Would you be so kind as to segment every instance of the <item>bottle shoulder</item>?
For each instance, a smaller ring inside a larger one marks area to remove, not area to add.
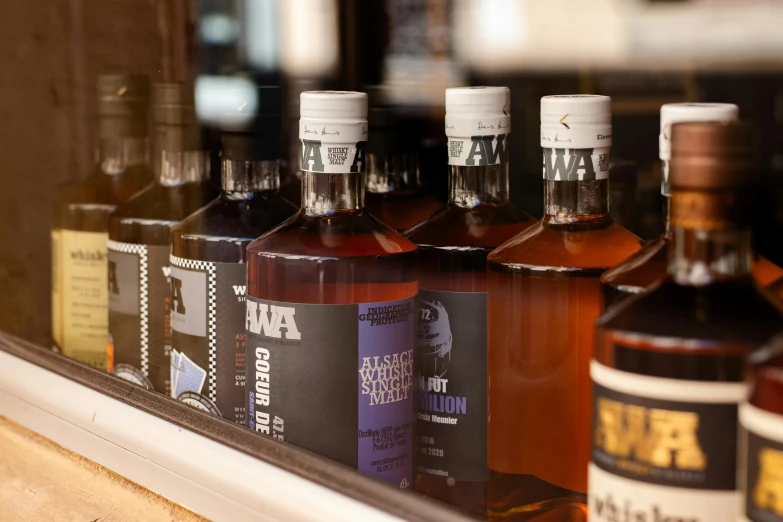
[[[56,203],[72,205],[115,205],[120,204],[130,199],[151,185],[152,181],[152,174],[149,168],[145,166],[135,166],[129,168],[121,174],[108,174],[95,167],[86,177],[64,185],[56,198]]]
[[[501,205],[480,205],[470,208],[464,208],[453,205],[445,205],[435,213],[406,232],[405,236],[418,245],[494,248],[535,224],[535,220],[521,209],[509,203]]]
[[[601,277],[602,283],[617,287],[622,286],[638,288],[646,288],[665,277],[667,264],[667,240],[662,236],[648,242],[639,250],[635,252],[618,264],[604,272]]]
[[[156,183],[146,188],[127,201],[117,206],[113,214],[114,219],[143,219],[167,221],[180,221],[210,202],[218,195],[209,181],[203,183],[188,183],[173,187],[166,187]]]
[[[756,280],[760,286],[767,287],[783,277],[783,269],[766,258],[757,254],[754,257],[753,273]]]
[[[726,342],[749,342],[761,344],[783,329],[783,310],[763,293],[758,290],[751,277],[740,280],[718,283],[700,287],[679,285],[668,278],[644,293],[630,297],[611,308],[595,323],[599,329],[629,332],[667,338],[711,340]],[[748,324],[753,324],[754,328],[748,328]]]
[[[488,259],[490,263],[566,268],[605,269],[615,265],[641,248],[642,240],[637,236],[615,222],[586,225],[553,225],[541,220],[492,251]]]
[[[309,215],[300,209],[298,213],[252,242],[248,247],[248,255],[283,255],[325,257],[371,257],[410,253],[416,251],[416,246],[404,237],[364,212],[337,212],[327,215]]]
[[[406,230],[435,213],[443,205],[441,201],[428,195],[413,192],[405,193],[375,193],[367,192],[365,196],[365,211],[394,230],[401,231]]]
[[[221,196],[187,217],[173,228],[172,234],[181,238],[189,236],[208,237],[222,237],[236,239],[255,239],[281,223],[296,212],[296,207],[279,195],[261,196],[250,199],[231,199]]]

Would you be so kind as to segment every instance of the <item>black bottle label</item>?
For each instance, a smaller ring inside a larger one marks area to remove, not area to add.
[[[418,297],[416,369],[417,409],[416,472],[461,481],[486,481],[488,476],[487,460],[486,313],[486,292],[448,292],[421,290]]]
[[[593,361],[590,367],[593,384],[592,460],[589,466],[589,492],[591,519],[603,521],[616,520],[620,513],[630,520],[699,520],[717,522],[735,520],[737,503],[736,464],[738,404],[747,392],[744,383],[689,381],[645,376],[612,369]]]
[[[245,423],[245,311],[246,265],[241,263],[216,263],[186,259],[171,256],[171,316],[172,334],[171,369],[171,396],[199,408],[240,423]]]
[[[170,304],[169,278],[170,274],[169,259],[169,247],[126,243],[109,240],[108,245],[109,331],[110,369],[115,374],[149,388],[165,393],[169,393],[169,358],[171,335],[169,312]]]
[[[305,448],[338,461],[403,488],[410,487],[412,464],[414,299],[349,305],[323,305],[275,302],[248,297],[246,325],[247,345],[247,398],[248,426],[255,431]]]
[[[747,403],[740,406],[740,445],[738,462],[740,467],[740,483],[742,487],[741,512],[745,519],[755,522],[783,522],[783,416],[767,412]]]

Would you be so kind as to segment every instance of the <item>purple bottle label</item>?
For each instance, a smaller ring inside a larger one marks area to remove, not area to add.
[[[412,467],[414,297],[390,302],[344,305],[319,305],[268,301],[247,296],[246,351],[247,414],[248,426],[255,431],[305,448],[353,467],[363,472],[405,488],[410,486]]]
[[[412,344],[414,329],[413,298],[399,301],[359,305],[359,399],[358,403],[359,425],[358,469],[367,474],[373,475],[408,488],[412,471],[413,348]]]

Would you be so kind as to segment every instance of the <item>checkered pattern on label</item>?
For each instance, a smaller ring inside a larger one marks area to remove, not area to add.
[[[148,258],[146,245],[126,243],[110,240],[108,242],[108,250],[113,250],[121,253],[134,254],[139,256],[139,279],[140,289],[139,293],[140,321],[140,343],[141,356],[140,369],[145,376],[149,378],[149,317],[148,294],[149,290],[148,277]]]
[[[209,351],[209,364],[208,371],[209,393],[208,397],[212,402],[216,401],[217,381],[217,364],[216,360],[217,350],[217,310],[216,265],[210,262],[181,258],[170,254],[170,264],[180,268],[207,272],[208,276],[208,288],[207,297],[208,301],[207,312],[207,331]]]

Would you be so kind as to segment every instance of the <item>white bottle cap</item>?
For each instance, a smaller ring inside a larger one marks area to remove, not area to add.
[[[445,96],[446,102],[445,132],[447,136],[462,137],[493,135],[510,133],[510,90],[506,87],[481,86],[475,87],[447,88]]]
[[[445,133],[448,138],[449,165],[478,166],[499,164],[508,162],[507,136],[511,131],[510,102],[510,90],[506,87],[482,86],[476,87],[447,88],[445,96],[446,100]]]
[[[737,105],[725,103],[673,103],[662,105],[660,113],[659,158],[664,161],[669,161],[671,152],[670,147],[671,125],[680,122],[734,121],[739,119],[739,109]]]
[[[554,95],[541,98],[541,130],[540,141],[543,152],[543,178],[552,181],[587,181],[607,179],[609,171],[610,153],[612,141],[611,106],[611,98],[606,96],[592,95]]]
[[[610,147],[612,143],[611,98],[607,96],[595,95],[554,95],[541,97],[541,147],[546,148],[585,149]]]
[[[365,166],[365,144],[368,138],[368,98],[366,93],[349,91],[310,91],[301,93],[300,104],[299,137],[302,142],[302,170],[314,172],[338,173],[361,172]]]

